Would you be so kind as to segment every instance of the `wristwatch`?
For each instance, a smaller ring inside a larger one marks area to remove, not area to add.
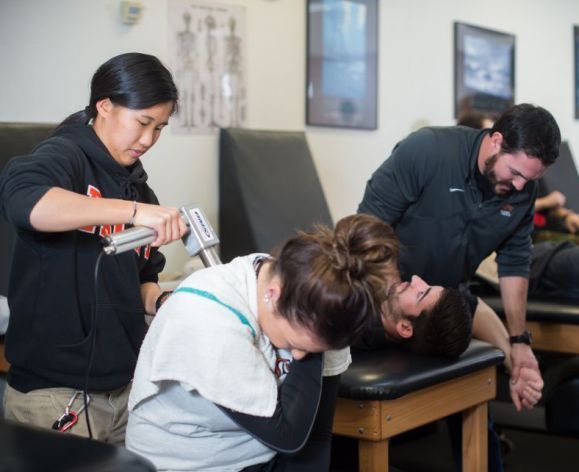
[[[161,293],[157,299],[155,304],[156,310],[157,311],[159,310],[161,306],[166,300],[174,292],[170,291],[165,291]]]
[[[529,345],[531,345],[532,341],[532,337],[530,332],[526,330],[520,335],[514,336],[510,336],[509,339],[510,344],[519,343],[523,343]]]

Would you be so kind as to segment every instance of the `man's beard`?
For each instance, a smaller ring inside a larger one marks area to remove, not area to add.
[[[409,286],[409,283],[402,291],[397,291],[402,282],[396,282],[398,283],[393,283],[388,292],[386,300],[385,300],[387,308],[387,316],[391,318],[395,322],[402,318],[402,316],[399,307],[399,300],[400,294],[404,292]]]
[[[496,195],[503,196],[513,191],[515,189],[509,181],[499,181],[496,175],[494,168],[500,154],[497,153],[488,158],[484,165],[483,174],[488,180],[491,186],[492,190]],[[504,190],[498,188],[499,186],[508,187]]]

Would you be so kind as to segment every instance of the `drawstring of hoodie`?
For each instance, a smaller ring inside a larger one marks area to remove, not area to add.
[[[128,178],[123,182],[122,186],[123,198],[129,200],[138,200],[138,194],[137,188],[140,184],[144,184],[147,180],[148,176],[142,165],[140,161],[138,161],[131,166],[126,168],[129,173]]]

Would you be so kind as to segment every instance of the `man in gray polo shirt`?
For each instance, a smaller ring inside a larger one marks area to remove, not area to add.
[[[474,274],[480,262],[492,252],[496,250],[501,292],[511,343],[512,380],[516,381],[521,367],[529,367],[539,372],[537,361],[531,349],[525,321],[529,270],[531,259],[531,234],[533,226],[533,207],[537,191],[535,182],[557,158],[561,138],[557,122],[547,110],[530,104],[520,104],[504,112],[496,121],[491,130],[479,130],[463,127],[426,127],[413,133],[396,145],[391,155],[374,173],[368,182],[358,211],[375,215],[393,226],[402,246],[400,269],[402,276],[418,275],[434,285],[456,287],[467,282]]]

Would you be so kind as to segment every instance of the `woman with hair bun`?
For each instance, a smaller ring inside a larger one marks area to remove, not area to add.
[[[6,353],[10,366],[5,397],[5,413],[9,419],[118,444],[124,444],[129,387],[140,346],[146,331],[145,313],[154,314],[161,291],[157,281],[166,260],[156,247],[183,237],[186,229],[177,209],[161,206],[147,182],[147,176],[140,159],[156,142],[177,105],[178,94],[169,70],[154,56],[138,53],[127,53],[112,58],[100,66],[93,76],[88,106],[64,120],[51,137],[41,143],[28,155],[12,159],[0,176],[0,213],[16,227],[17,235],[9,291],[10,321],[6,338]],[[98,284],[95,280],[95,266],[102,249],[102,237],[133,225],[147,226],[156,230],[157,238],[152,245],[111,258],[101,259]],[[88,402],[90,423],[85,418]],[[77,418],[68,411],[78,412]]]
[[[150,459],[159,470],[271,471],[276,470],[324,471],[329,469],[331,427],[340,375],[351,362],[348,347],[378,315],[387,294],[388,280],[397,276],[398,245],[391,227],[370,215],[353,215],[340,220],[334,230],[318,226],[312,233],[301,232],[286,241],[272,257],[262,254],[239,257],[227,264],[198,271],[187,278],[163,305],[149,331],[141,349],[129,402],[129,419],[126,442],[128,448]]]

